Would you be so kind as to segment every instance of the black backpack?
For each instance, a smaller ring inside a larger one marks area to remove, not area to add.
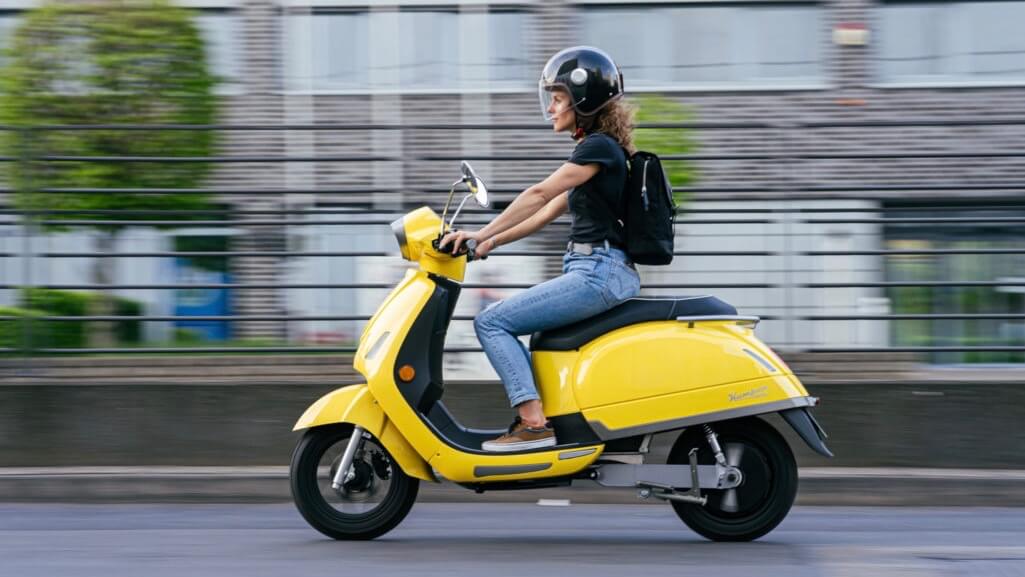
[[[646,265],[667,265],[673,260],[676,208],[671,185],[656,154],[637,150],[627,161],[628,176],[621,200],[620,221],[624,227],[625,251],[633,262]]]

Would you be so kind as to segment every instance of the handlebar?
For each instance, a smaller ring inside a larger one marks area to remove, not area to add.
[[[487,260],[487,255],[479,258],[476,255],[477,242],[473,239],[467,239],[459,253],[452,255],[454,258],[465,255],[467,258],[467,262],[471,262],[475,260]],[[443,251],[440,247],[440,243],[443,237],[440,235],[432,241],[432,245],[435,250],[442,253],[451,255],[451,253],[447,251]]]

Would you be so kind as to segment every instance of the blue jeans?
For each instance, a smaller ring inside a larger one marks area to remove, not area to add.
[[[629,264],[625,253],[617,249],[595,248],[591,256],[568,252],[563,259],[563,275],[530,288],[510,298],[492,304],[476,317],[474,323],[475,331],[489,360],[502,380],[513,408],[526,401],[539,399],[533,375],[530,353],[517,336],[560,327],[591,317],[608,310],[639,293],[640,281],[638,274]]]

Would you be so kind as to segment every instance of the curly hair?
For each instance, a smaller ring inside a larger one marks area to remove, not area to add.
[[[610,103],[596,114],[591,120],[587,132],[602,132],[614,138],[631,155],[636,151],[633,141],[634,120],[636,109],[633,104],[621,98]]]

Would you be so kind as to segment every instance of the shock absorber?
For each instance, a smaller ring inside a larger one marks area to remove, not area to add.
[[[727,462],[718,441],[717,436],[711,426],[707,424],[702,425],[706,439],[714,454],[717,464],[723,467],[727,467]]]

